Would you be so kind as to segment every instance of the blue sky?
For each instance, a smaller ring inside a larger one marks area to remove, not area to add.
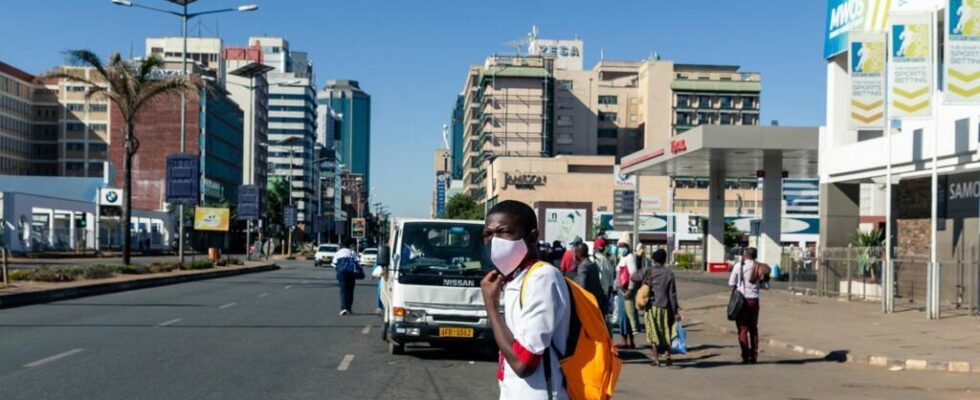
[[[335,78],[357,79],[372,98],[372,179],[377,197],[399,216],[425,216],[429,211],[433,181],[432,152],[441,145],[441,125],[448,123],[456,94],[461,90],[468,65],[481,63],[487,55],[514,51],[503,43],[524,36],[535,23],[542,38],[559,39],[580,35],[585,42],[585,64],[588,69],[598,60],[602,48],[607,59],[637,60],[658,52],[663,58],[685,63],[739,64],[745,70],[763,73],[762,121],[779,120],[781,125],[821,125],[825,119],[825,65],[822,55],[826,2],[821,0],[741,0],[537,1],[533,0],[480,2],[456,0],[423,1],[379,0],[338,1],[334,0],[199,0],[191,10],[224,8],[250,2],[260,5],[258,12],[204,17],[200,30],[205,37],[219,33],[227,45],[244,45],[250,35],[285,36],[294,50],[308,51],[315,64],[318,87]],[[179,19],[150,11],[113,6],[109,0],[3,0],[4,17],[0,29],[0,60],[37,74],[60,63],[64,49],[87,48],[105,56],[114,51],[142,55],[145,36],[179,36]],[[164,0],[138,0],[148,5],[168,7]],[[198,35],[198,23],[192,23],[191,34]]]

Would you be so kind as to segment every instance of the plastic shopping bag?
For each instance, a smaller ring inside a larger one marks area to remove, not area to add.
[[[676,333],[672,339],[670,351],[674,354],[687,354],[686,336],[686,332],[680,322],[675,322],[675,327]]]

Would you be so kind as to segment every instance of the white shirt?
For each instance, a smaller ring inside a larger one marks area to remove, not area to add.
[[[346,248],[342,248],[336,252],[332,260],[332,264],[335,268],[338,264],[338,260],[348,257],[353,258],[356,262],[358,259],[357,254],[350,249]]]
[[[737,286],[739,291],[743,294],[745,298],[752,299],[758,299],[760,296],[760,289],[769,289],[769,282],[761,282],[753,283],[749,282],[749,277],[753,276],[753,272],[755,267],[755,262],[751,260],[745,260],[744,263],[736,263],[733,268],[729,281],[729,286]],[[741,270],[744,268],[744,276]]]
[[[548,400],[547,385],[544,373],[544,351],[550,351],[553,400],[568,400],[558,356],[555,350],[564,353],[568,334],[570,315],[570,299],[568,290],[561,272],[549,263],[536,269],[529,279],[524,289],[525,293],[523,307],[520,301],[521,287],[529,269],[522,270],[510,282],[506,283],[503,290],[505,322],[511,331],[516,342],[531,353],[542,356],[540,363],[531,375],[525,378],[520,378],[502,358],[503,379],[499,381],[501,400]]]
[[[617,266],[617,281],[620,272],[619,272],[621,268],[626,268],[628,272],[631,279],[637,272],[637,264],[635,254],[631,252],[625,256],[621,257]],[[634,283],[630,279],[629,286],[631,289],[634,285]],[[617,282],[617,286],[619,286],[619,282]]]

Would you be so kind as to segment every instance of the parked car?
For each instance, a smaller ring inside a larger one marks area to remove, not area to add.
[[[335,244],[323,244],[318,246],[317,250],[314,256],[314,266],[318,267],[331,264],[336,253],[339,249],[339,245]]]
[[[360,257],[361,264],[364,266],[373,266],[377,259],[378,252],[378,248],[366,248],[361,252]]]

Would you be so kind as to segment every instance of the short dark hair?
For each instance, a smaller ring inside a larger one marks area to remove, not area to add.
[[[753,260],[756,260],[758,255],[757,249],[753,247],[747,247],[742,254]]]
[[[352,238],[346,238],[343,242],[343,247],[353,249],[356,245],[356,240]]]
[[[652,253],[652,259],[656,262],[660,264],[662,264],[666,263],[667,257],[667,252],[663,249],[658,249]]]
[[[575,255],[583,259],[584,259],[588,258],[589,254],[589,249],[587,244],[579,242],[581,243],[576,244],[574,248],[575,252]]]
[[[537,218],[536,214],[532,208],[526,204],[522,202],[514,200],[505,200],[493,206],[487,213],[487,215],[500,214],[507,214],[516,217],[519,225],[524,229],[526,234],[537,229]]]

